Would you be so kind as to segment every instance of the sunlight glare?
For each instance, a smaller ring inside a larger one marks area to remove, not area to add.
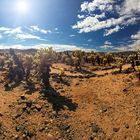
[[[23,14],[27,13],[29,8],[28,5],[27,1],[23,0],[19,0],[17,3],[16,7],[18,12],[22,14]]]

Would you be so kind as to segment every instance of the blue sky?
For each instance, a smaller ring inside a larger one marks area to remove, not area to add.
[[[135,50],[140,49],[140,0],[0,0],[0,49],[11,48],[23,48],[21,49],[47,47],[52,46],[56,51],[69,50],[82,49],[88,51],[92,50],[97,51],[120,51]]]

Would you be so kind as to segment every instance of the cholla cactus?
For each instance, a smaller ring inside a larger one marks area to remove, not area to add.
[[[107,62],[107,58],[105,56],[103,59],[103,65],[106,66]]]
[[[26,55],[24,59],[23,66],[24,66],[25,76],[26,81],[28,81],[30,74],[33,64],[33,59],[32,55]]]
[[[0,69],[3,69],[5,62],[4,63],[5,59],[4,56],[0,56]]]
[[[122,72],[123,63],[123,59],[121,58],[117,58],[117,64],[119,68],[119,72]]]
[[[136,71],[136,75],[138,78],[140,83],[140,66],[137,66],[135,67]]]
[[[6,59],[6,73],[5,77],[6,81],[5,80],[6,84],[4,85],[7,85],[6,87],[8,87],[8,85],[9,84],[13,82],[18,83],[23,80],[24,76],[24,69],[22,63],[21,56],[20,54],[20,59],[15,52],[13,51],[15,50],[10,49],[10,55],[12,55],[8,57],[10,58],[6,57],[9,59]]]
[[[51,49],[53,48],[48,48],[49,49],[45,49],[47,48],[39,50],[35,56],[35,63],[38,63],[36,64],[38,69],[38,74],[44,87],[48,87],[50,85],[49,81],[50,75],[50,70],[51,62],[55,59],[55,55],[56,53]]]
[[[110,65],[113,61],[113,55],[110,53],[109,53],[104,57],[106,57],[108,65]]]
[[[87,55],[87,59],[89,60],[90,63],[91,61],[92,65],[95,65],[95,55],[93,53],[88,56]]]
[[[74,52],[74,56],[79,58],[80,60],[81,61],[83,57],[83,52],[81,50],[77,50]]]
[[[76,69],[76,70],[80,70],[81,68],[81,62],[79,58],[75,57],[73,57],[73,63]]]

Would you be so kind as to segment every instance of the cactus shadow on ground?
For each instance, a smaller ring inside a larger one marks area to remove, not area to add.
[[[73,102],[72,99],[68,98],[64,96],[60,95],[61,94],[54,89],[55,88],[50,87],[41,91],[42,97],[45,101],[46,99],[51,105],[52,103],[52,106],[53,110],[57,112],[57,113],[62,110],[68,109],[70,111],[76,111],[76,110],[78,106],[78,104]]]
[[[70,82],[66,79],[67,75],[60,76],[59,74],[53,74],[52,77],[53,81],[56,81],[54,82],[60,83],[65,85],[70,86]]]
[[[82,73],[80,74],[92,74],[94,73],[88,70],[80,69],[75,71]]]
[[[31,80],[30,80],[26,82],[26,86],[23,87],[26,89],[26,94],[31,94],[35,92],[36,90],[37,92],[37,90],[33,81]]]

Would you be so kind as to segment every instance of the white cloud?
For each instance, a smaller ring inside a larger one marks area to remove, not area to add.
[[[43,39],[38,36],[37,36],[30,34],[17,34],[16,37],[16,39],[26,40],[28,39],[32,39],[41,40],[45,40]]]
[[[94,49],[87,49],[79,47],[75,45],[71,45],[59,44],[44,44],[36,45],[28,46],[30,45],[27,46],[18,44],[16,45],[9,45],[11,46],[4,45],[0,45],[0,49],[7,49],[11,48],[20,49],[33,49],[31,48],[35,49],[46,48],[51,47],[56,51],[58,52],[63,51],[69,51],[67,50],[73,51],[78,49],[79,51],[79,49],[85,51],[89,52],[90,51],[97,51]]]
[[[127,48],[129,47],[115,47],[114,50],[117,51],[122,52],[127,51],[131,51]]]
[[[0,27],[0,31],[2,34],[6,34],[10,36],[11,35],[19,33],[22,33],[22,28],[21,27],[11,28],[4,27]]]
[[[109,28],[113,26],[117,26],[117,25],[122,23],[123,21],[124,23],[125,18],[123,17],[117,18],[119,19],[111,18],[103,21],[99,21],[97,18],[89,16],[90,17],[85,18],[84,21],[80,22],[78,22],[76,26],[75,24],[73,27],[73,29],[79,28],[77,29],[80,29],[80,33],[84,32],[88,33],[87,32],[95,31],[106,28]]]
[[[84,18],[84,15],[79,15],[78,13],[77,17],[80,19]]]
[[[0,39],[3,37],[0,33]]]
[[[135,41],[130,45],[129,46],[129,50],[136,50],[140,49],[140,39]]]
[[[121,27],[118,25],[114,28],[110,29],[106,29],[104,35],[105,36],[111,35],[111,34],[119,31],[120,29],[121,31]]]
[[[106,42],[103,44],[108,45],[112,45],[112,43],[108,41],[104,41]]]
[[[77,35],[69,35],[69,37],[75,37]]]
[[[109,45],[108,45],[104,45],[99,47],[104,50],[109,49],[114,47]]]
[[[90,12],[93,11],[97,9],[102,10],[108,9],[109,11],[112,10],[112,4],[115,2],[112,0],[95,0],[91,2],[85,2],[82,4],[81,5],[81,11],[85,11],[86,10]]]
[[[108,41],[105,41],[104,45],[99,47],[102,49],[105,50],[115,47],[111,45],[113,44],[112,43]]]
[[[117,1],[113,0],[92,0],[94,1],[90,2],[87,1],[81,4],[81,10],[82,16],[85,11],[84,19],[83,17],[80,21],[79,21],[73,26],[71,27],[74,29],[78,29],[80,33],[86,32],[84,33],[86,33],[103,29],[105,29],[105,31],[104,35],[106,36],[119,31],[127,26],[131,25],[136,24],[139,19],[140,21],[140,17],[136,15],[139,14],[140,14],[140,0],[124,0],[124,1],[121,5],[117,5]],[[105,15],[108,14],[108,13],[112,16],[108,17]],[[95,14],[97,10],[98,10],[100,14]],[[118,15],[118,18],[114,17],[114,14]],[[110,28],[112,29],[109,29]]]
[[[0,27],[0,32],[7,31],[8,31],[12,28],[3,27]]]
[[[134,39],[139,40],[140,38],[140,31],[138,31],[137,34],[133,35],[131,35],[131,39]]]
[[[131,35],[131,39],[133,40],[132,44],[131,44],[127,47],[130,47],[128,48],[132,50],[136,50],[140,49],[140,31],[138,31],[135,35]]]
[[[31,27],[20,27],[12,28],[4,27],[0,27],[0,36],[1,34],[0,38],[2,37],[4,38],[9,37],[15,39],[25,40],[34,39],[39,40],[46,41],[46,39],[43,39],[42,36],[37,35],[35,34],[39,32],[46,34],[46,33],[50,33],[52,31],[49,31],[38,28],[38,26],[33,26]],[[37,31],[34,33],[32,32]]]
[[[88,46],[88,44],[82,44],[82,46]]]
[[[140,11],[140,0],[125,0],[123,3],[123,5],[120,11],[121,16],[122,15],[127,15],[125,14],[130,15],[134,15],[135,13],[139,13]]]
[[[55,31],[58,31],[58,28],[55,28]]]
[[[49,33],[51,33],[51,31],[49,30],[42,29],[37,26],[31,26],[31,30],[34,31],[35,31],[46,34]]]
[[[92,42],[92,39],[89,39],[86,41],[91,42]]]
[[[127,45],[123,46],[114,48],[115,50],[122,51],[138,51],[136,50],[140,49],[140,32],[139,30],[136,34],[132,35],[131,36],[131,40],[130,38],[131,42],[130,44],[126,46]]]

